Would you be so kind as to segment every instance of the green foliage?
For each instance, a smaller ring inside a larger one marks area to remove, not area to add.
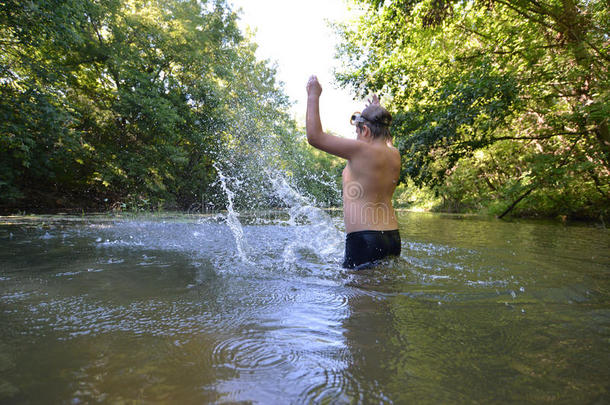
[[[316,201],[316,205],[328,207],[339,206],[342,204],[341,186],[342,172],[345,166],[344,160],[324,152],[314,149],[307,143],[305,134],[301,132],[301,136],[298,142],[291,147],[291,153],[286,156],[286,170],[291,174],[292,184],[302,193],[310,196]]]
[[[409,156],[403,167],[403,176],[410,176],[418,185],[427,184],[434,185],[443,181],[446,173],[461,157],[493,141],[494,131],[504,123],[516,101],[517,87],[513,80],[490,71],[489,65],[482,65],[464,74],[445,79],[436,89],[429,85],[415,96],[416,103],[408,110],[395,115],[393,131],[399,134],[411,134],[407,137],[398,137],[396,144],[401,152]],[[440,159],[444,160],[442,165],[433,165]],[[429,161],[432,154],[434,162]]]
[[[608,126],[610,56],[608,47],[609,11],[606,1],[519,1],[403,0],[388,2],[381,0],[361,0],[356,2],[366,10],[356,27],[342,26],[336,27],[344,41],[337,51],[345,64],[337,74],[338,80],[362,96],[370,92],[380,92],[395,115],[392,131],[403,158],[402,181],[413,180],[417,186],[429,186],[441,199],[445,210],[474,211],[489,209],[499,214],[509,207],[523,214],[597,216],[605,213],[610,195],[610,137]],[[491,165],[481,157],[489,155],[501,162]],[[579,184],[586,197],[576,193]]]
[[[273,133],[289,142],[296,134],[286,112],[288,101],[275,81],[275,70],[265,61],[256,61],[255,46],[242,36],[236,24],[236,16],[223,1],[171,0],[30,0],[0,2],[0,155],[0,205],[24,207],[77,206],[92,208],[155,209],[161,206],[185,209],[207,199],[221,207],[225,201],[219,195],[215,161],[231,158],[238,160],[260,149],[265,134]]]
[[[396,189],[393,198],[393,206],[402,209],[408,209],[414,211],[428,211],[435,210],[441,203],[441,198],[435,195],[433,191],[426,186],[417,187],[411,179],[407,179],[406,181],[399,184]]]

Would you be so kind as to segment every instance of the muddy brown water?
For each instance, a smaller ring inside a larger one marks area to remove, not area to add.
[[[370,270],[351,272],[340,268],[344,245],[340,214],[317,213],[319,219],[295,220],[293,214],[255,215],[231,222],[224,216],[173,215],[124,217],[92,216],[0,217],[0,403],[273,403],[610,403],[610,233],[601,227],[529,221],[510,222],[482,218],[407,212],[399,213],[403,254]]]

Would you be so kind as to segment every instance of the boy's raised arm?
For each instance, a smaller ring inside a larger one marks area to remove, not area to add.
[[[322,92],[322,88],[316,76],[312,75],[309,79],[306,87],[308,95],[307,101],[306,124],[306,133],[309,144],[316,148],[326,152],[349,160],[362,150],[364,143],[355,140],[339,137],[324,133],[322,128],[319,109],[319,99]]]

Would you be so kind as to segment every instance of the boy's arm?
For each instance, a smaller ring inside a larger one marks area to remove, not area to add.
[[[323,132],[320,118],[319,107],[319,100],[322,90],[316,76],[311,76],[307,84],[307,94],[308,92],[306,119],[306,131],[309,144],[323,151],[349,160],[361,151],[364,143],[357,140],[348,139],[327,134]]]

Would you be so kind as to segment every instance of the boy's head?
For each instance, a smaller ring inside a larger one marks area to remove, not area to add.
[[[364,109],[360,115],[352,118],[355,122],[358,128],[362,131],[362,126],[365,125],[369,127],[374,138],[382,137],[389,140],[391,137],[389,129],[392,119],[391,114],[384,108],[377,104],[371,104]]]

